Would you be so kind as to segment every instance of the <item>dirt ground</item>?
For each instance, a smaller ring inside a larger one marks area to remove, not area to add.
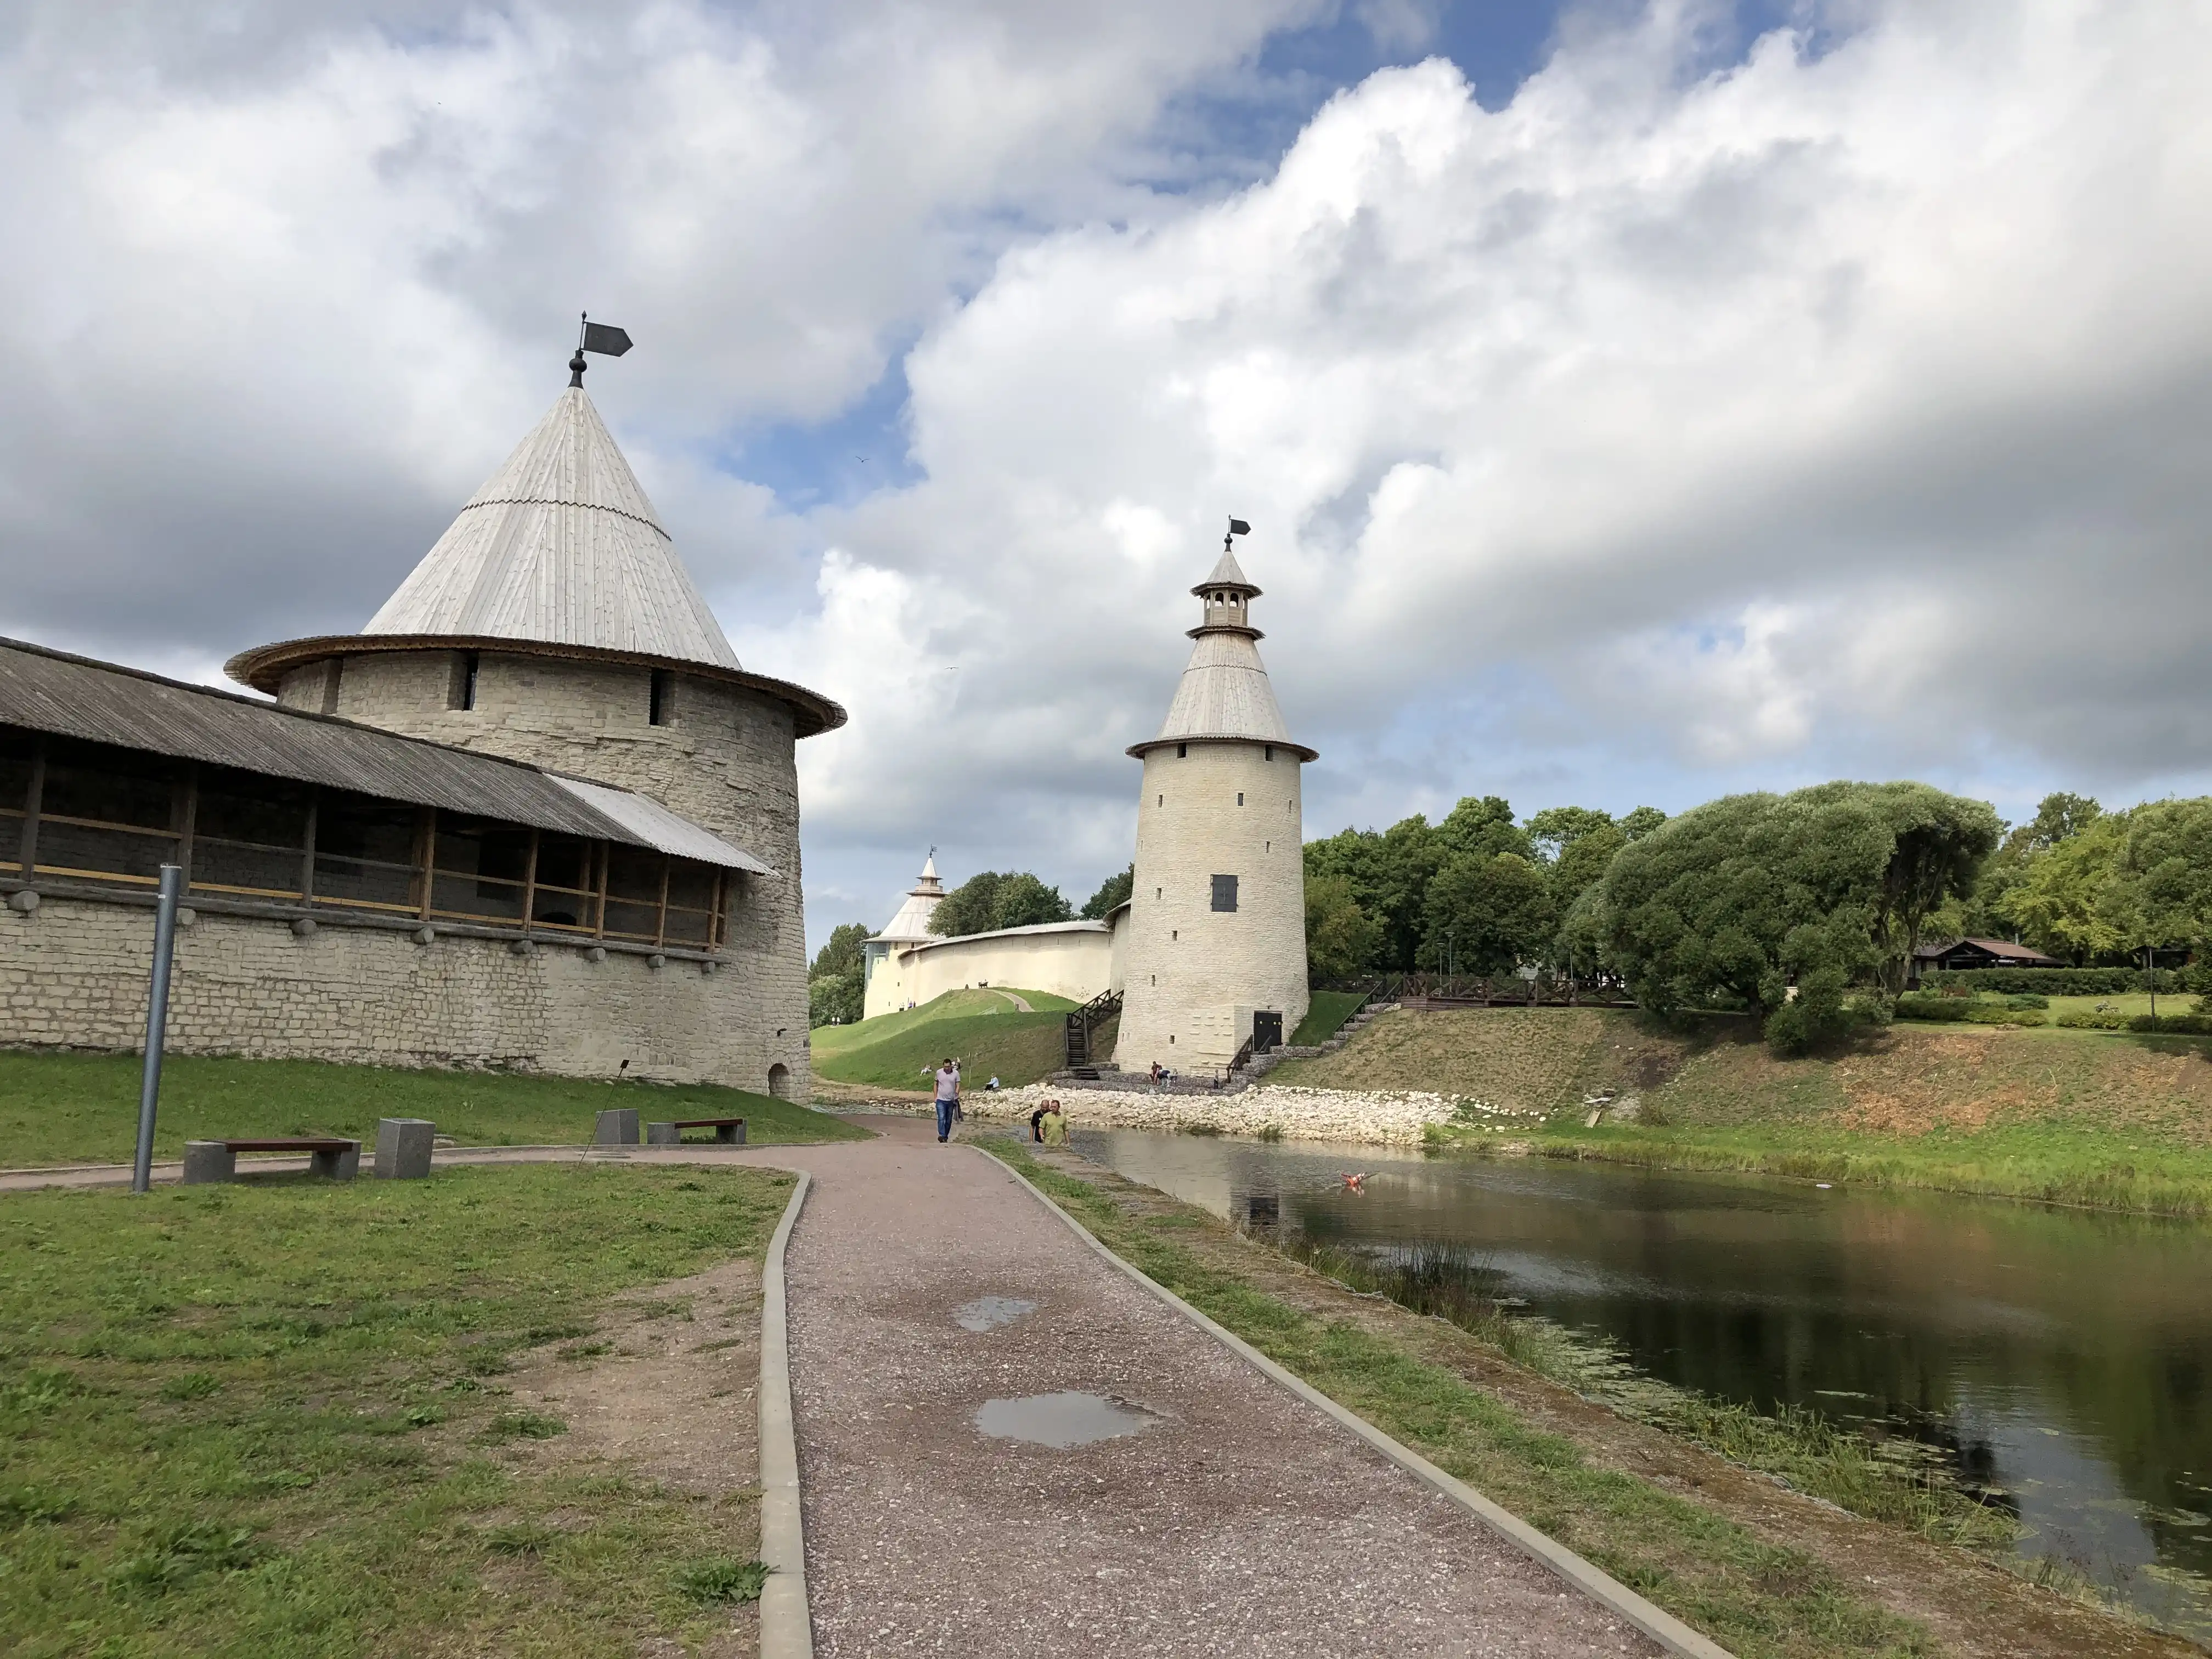
[[[1321,1318],[1349,1322],[1394,1340],[1424,1359],[1456,1371],[1507,1403],[1537,1427],[1571,1438],[1593,1461],[1695,1498],[1765,1540],[1805,1551],[1893,1613],[1923,1622],[1952,1654],[1989,1659],[2200,1659],[2202,1650],[2033,1586],[2005,1568],[1967,1552],[1929,1543],[1802,1496],[1654,1428],[1631,1421],[1527,1371],[1447,1322],[1355,1293],[1164,1194],[1129,1182],[1073,1154],[1031,1148],[1032,1153],[1109,1194],[1130,1212],[1203,1218],[1203,1224],[1178,1231],[1176,1243],[1267,1294]]]
[[[623,1297],[605,1312],[592,1339],[541,1348],[502,1382],[512,1389],[515,1409],[542,1410],[567,1422],[569,1431],[549,1440],[518,1442],[514,1456],[537,1464],[608,1462],[629,1475],[730,1505],[732,1528],[743,1540],[731,1553],[742,1558],[757,1553],[758,1531],[757,1389],[759,1372],[760,1262],[739,1258],[690,1278],[656,1285]],[[758,1650],[757,1607],[746,1603],[729,1610],[727,1629],[705,1650],[708,1659],[756,1659]],[[640,1659],[681,1659],[682,1645],[663,1638],[640,1650]]]

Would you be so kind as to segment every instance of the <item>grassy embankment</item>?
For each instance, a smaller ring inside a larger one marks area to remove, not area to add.
[[[816,1074],[836,1083],[904,1091],[927,1090],[927,1074],[947,1054],[961,1057],[965,1087],[976,1090],[994,1074],[1009,1089],[1036,1082],[1063,1066],[1066,1014],[1079,1005],[1061,997],[1017,988],[1003,994],[994,988],[950,991],[922,1006],[848,1025],[816,1027],[810,1035],[812,1066]],[[1009,999],[1026,1000],[1033,1012],[1023,1012]]]
[[[448,1170],[428,1182],[264,1181],[230,1188],[17,1194],[0,1208],[0,1650],[26,1659],[65,1655],[282,1654],[295,1659],[432,1653],[606,1655],[699,1650],[732,1622],[718,1602],[757,1592],[757,1493],[716,1500],[680,1494],[610,1462],[563,1456],[558,1417],[514,1409],[497,1380],[520,1352],[559,1343],[562,1359],[588,1360],[596,1314],[614,1294],[760,1251],[785,1203],[788,1177],[751,1170],[532,1167]]]
[[[1462,1120],[1437,1135],[1444,1146],[1907,1186],[2183,1215],[2212,1215],[2212,1041],[2062,1029],[1896,1024],[1825,1056],[1782,1060],[1755,1041],[1747,1021],[1715,1019],[1688,1033],[1662,1030],[1627,1012],[1584,1009],[1490,1009],[1385,1015],[1333,1056],[1285,1063],[1270,1081],[1293,1085],[1433,1090],[1462,1097]],[[1598,1124],[1586,1120],[1607,1096]]]
[[[1361,994],[1323,991],[1312,994],[1309,1010],[1295,1030],[1286,1040],[1287,1046],[1317,1046],[1332,1037],[1345,1024],[1364,1000]]]
[[[186,1139],[327,1133],[373,1140],[380,1117],[421,1117],[464,1145],[580,1145],[590,1141],[598,1110],[635,1106],[645,1120],[744,1115],[750,1142],[769,1143],[850,1139],[862,1133],[830,1116],[768,1096],[706,1085],[668,1086],[495,1073],[379,1068],[304,1061],[172,1056],[165,1062],[155,1156],[178,1158]],[[129,1055],[0,1051],[0,1168],[130,1161],[135,1144],[141,1061]]]
[[[1581,1397],[1580,1379],[1550,1375],[1588,1360],[1565,1347],[1553,1356],[1514,1352],[1543,1340],[1541,1328],[1455,1310],[1449,1323],[1342,1287],[1243,1238],[1214,1217],[1066,1157],[1042,1159],[1024,1144],[996,1137],[981,1143],[1050,1193],[1110,1248],[1313,1385],[1747,1659],[1869,1655],[2182,1653],[2184,1646],[1989,1569],[1984,1549],[2002,1549],[2013,1536],[2006,1518],[1844,1436],[1712,1405],[1697,1423],[1634,1422]],[[1778,1503],[1772,1477],[1838,1507]],[[1872,1534],[1840,1510],[1888,1523]]]

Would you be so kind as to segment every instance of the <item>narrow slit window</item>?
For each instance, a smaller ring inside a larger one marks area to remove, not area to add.
[[[1264,757],[1267,762],[1272,763],[1275,757],[1273,746],[1267,745],[1264,749]]]
[[[336,714],[337,709],[343,660],[341,657],[331,659],[326,665],[319,711],[327,715]]]
[[[448,708],[465,711],[474,709],[477,705],[480,659],[479,653],[469,651],[456,653],[451,665],[448,695]]]
[[[649,690],[648,724],[658,726],[672,724],[673,675],[671,671],[661,669],[651,670]]]
[[[1178,758],[1188,757],[1188,743],[1179,743],[1177,748]]]
[[[1237,792],[1237,805],[1241,807],[1245,804],[1244,792]]]

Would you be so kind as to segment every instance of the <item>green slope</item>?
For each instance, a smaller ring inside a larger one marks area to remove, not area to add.
[[[927,1005],[847,1026],[817,1028],[811,1036],[815,1073],[836,1082],[915,1091],[928,1087],[927,1073],[948,1054],[960,1057],[966,1086],[972,1091],[994,1074],[1005,1087],[1015,1087],[1039,1080],[1062,1065],[1065,1050],[1065,1014],[1078,1005],[1046,994],[1015,989],[1036,1011],[1023,1014],[992,989],[948,992]]]

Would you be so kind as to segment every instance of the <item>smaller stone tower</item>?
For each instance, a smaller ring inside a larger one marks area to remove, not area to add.
[[[905,1006],[906,990],[895,971],[886,969],[878,983],[878,969],[903,948],[931,940],[930,920],[945,895],[935,867],[933,847],[918,881],[890,921],[863,945],[865,999],[863,1018],[895,1012]]]
[[[1288,1038],[1308,1009],[1303,885],[1301,765],[1317,753],[1290,738],[1258,650],[1248,610],[1261,591],[1243,576],[1226,538],[1219,562],[1193,593],[1204,602],[1193,652],[1159,734],[1127,751],[1145,763],[1116,1060],[1123,1072],[1146,1070],[1154,1060],[1182,1072],[1227,1065],[1249,1039],[1263,1048]]]

